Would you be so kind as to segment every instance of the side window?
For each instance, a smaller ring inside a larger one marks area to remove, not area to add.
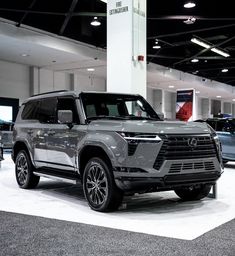
[[[26,103],[23,110],[22,115],[23,116],[21,116],[23,120],[37,120],[38,118],[39,105],[39,101],[31,101],[27,103]]]
[[[80,123],[78,115],[77,107],[76,106],[75,99],[73,98],[58,98],[57,112],[59,110],[71,110],[73,113],[73,123],[78,123],[78,124]]]
[[[45,123],[56,123],[56,112],[57,98],[45,98],[40,101],[39,114],[38,112],[39,120],[40,122]]]

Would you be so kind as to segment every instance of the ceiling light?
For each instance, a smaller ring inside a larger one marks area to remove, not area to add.
[[[216,53],[225,57],[229,57],[230,55],[227,53],[221,50],[216,48],[213,48],[210,50]]]
[[[101,1],[107,4],[107,0],[99,0]]]
[[[209,47],[210,49],[210,45],[206,43],[205,43],[202,41],[196,38],[192,38],[191,41],[192,42],[201,46],[208,49]]]
[[[200,61],[197,59],[192,59],[191,62],[196,63]]]
[[[171,88],[174,88],[176,86],[171,85],[167,87]]]
[[[200,91],[196,91],[196,94],[200,94]]]
[[[184,24],[190,25],[195,23],[196,19],[197,18],[191,17],[186,20],[182,22],[186,23]]]
[[[184,4],[184,8],[192,8],[196,6],[196,4],[192,1],[188,1]]]
[[[160,45],[157,45],[153,46],[153,49],[160,49],[162,47]]]
[[[234,101],[235,101],[235,99],[231,100]]]
[[[31,55],[24,53],[20,55],[23,57],[29,57]]]
[[[221,73],[222,72],[224,73],[228,72],[228,69],[222,69]]]
[[[217,97],[216,95],[216,98],[220,98],[222,97],[218,95]]]
[[[204,48],[208,49],[214,45],[212,45],[208,44],[197,38],[192,38],[191,41],[192,42],[199,45],[200,46],[204,47]],[[210,50],[218,54],[223,56],[224,57],[229,57],[230,55],[226,52],[219,49],[215,47],[211,48]]]
[[[101,24],[101,23],[98,19],[97,17],[94,17],[93,21],[90,23],[92,26],[100,26]]]
[[[89,72],[92,72],[96,70],[93,68],[87,68],[88,73]]]

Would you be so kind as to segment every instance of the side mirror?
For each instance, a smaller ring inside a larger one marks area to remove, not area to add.
[[[59,110],[58,113],[58,122],[62,124],[68,124],[68,125],[73,123],[73,112],[70,110]]]

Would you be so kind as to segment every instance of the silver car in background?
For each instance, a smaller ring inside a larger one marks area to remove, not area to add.
[[[206,121],[216,132],[221,142],[222,148],[222,156],[224,164],[225,164],[229,161],[235,161],[235,119],[233,118],[211,118],[206,120]]]

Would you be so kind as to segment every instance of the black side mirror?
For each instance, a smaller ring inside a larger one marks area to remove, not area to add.
[[[72,127],[73,119],[73,112],[70,110],[59,110],[58,113],[58,122],[62,124],[67,124],[70,128]]]

